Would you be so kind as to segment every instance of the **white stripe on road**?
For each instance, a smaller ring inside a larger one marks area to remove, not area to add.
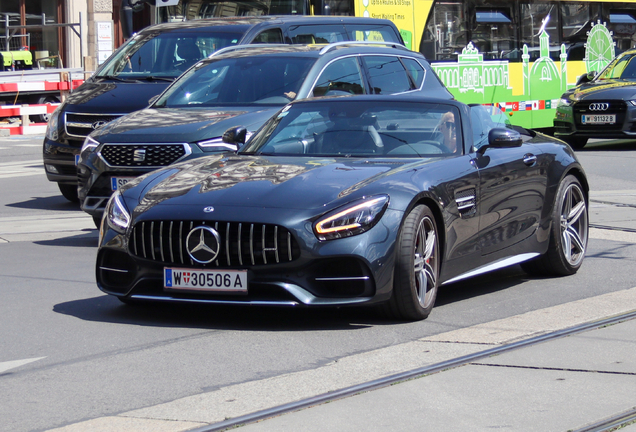
[[[0,362],[0,373],[3,373],[7,371],[27,364],[46,358],[47,357],[37,357],[39,358],[34,358],[19,360]]]
[[[34,160],[20,161],[14,162],[0,163],[0,179],[4,179],[18,177],[37,175],[45,175],[42,159],[38,159]]]

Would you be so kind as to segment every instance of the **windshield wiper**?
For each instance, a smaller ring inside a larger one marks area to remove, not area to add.
[[[150,75],[152,76],[147,76],[143,78],[144,80],[151,81],[158,81],[156,80],[162,81],[166,81],[171,82],[175,80],[177,78],[173,77],[169,77],[155,76]]]
[[[117,76],[113,75],[102,75],[94,77],[97,79],[104,80],[113,80],[121,82],[133,83],[134,82],[139,82],[139,80],[135,79],[129,79],[121,78]]]

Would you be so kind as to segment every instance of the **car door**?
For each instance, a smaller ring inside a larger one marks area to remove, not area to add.
[[[528,143],[530,137],[526,136],[519,147],[497,148],[488,146],[488,131],[494,127],[505,127],[505,124],[497,124],[488,113],[488,108],[481,106],[472,106],[471,111],[473,134],[473,162],[478,169],[480,177],[478,195],[480,213],[480,237],[479,242],[482,256],[487,256],[517,245],[536,231],[539,225],[546,189],[546,177],[544,171],[539,163],[540,151],[537,146]],[[515,254],[512,250],[501,255]]]

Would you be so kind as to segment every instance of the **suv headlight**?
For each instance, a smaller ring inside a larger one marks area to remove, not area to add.
[[[317,237],[321,240],[331,240],[360,234],[372,228],[381,218],[389,203],[389,197],[385,195],[362,198],[328,213],[317,220],[314,224],[314,229]]]
[[[572,102],[567,98],[561,98],[558,103],[557,106],[557,108],[562,107],[567,107],[571,106]]]
[[[109,226],[119,233],[124,234],[126,230],[130,225],[131,219],[129,211],[127,209],[121,196],[121,192],[118,190],[113,193],[107,204],[105,211]]]
[[[47,128],[45,134],[46,138],[52,141],[57,141],[59,137],[58,126],[59,128],[59,118],[61,111],[61,105],[55,109],[50,118],[47,124]]]
[[[200,147],[202,151],[207,152],[213,152],[236,151],[238,146],[223,142],[221,137],[216,138],[210,139],[202,141],[196,142],[196,145]]]

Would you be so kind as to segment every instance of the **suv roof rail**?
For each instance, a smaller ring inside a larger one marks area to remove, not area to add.
[[[214,57],[214,56],[222,54],[229,52],[260,47],[280,47],[288,44],[246,44],[244,45],[237,45],[225,47],[218,50],[209,55],[208,58]]]
[[[401,49],[407,51],[411,51],[403,45],[396,42],[374,41],[339,41],[328,45],[321,49],[320,56],[340,46],[353,45],[379,45]]]

